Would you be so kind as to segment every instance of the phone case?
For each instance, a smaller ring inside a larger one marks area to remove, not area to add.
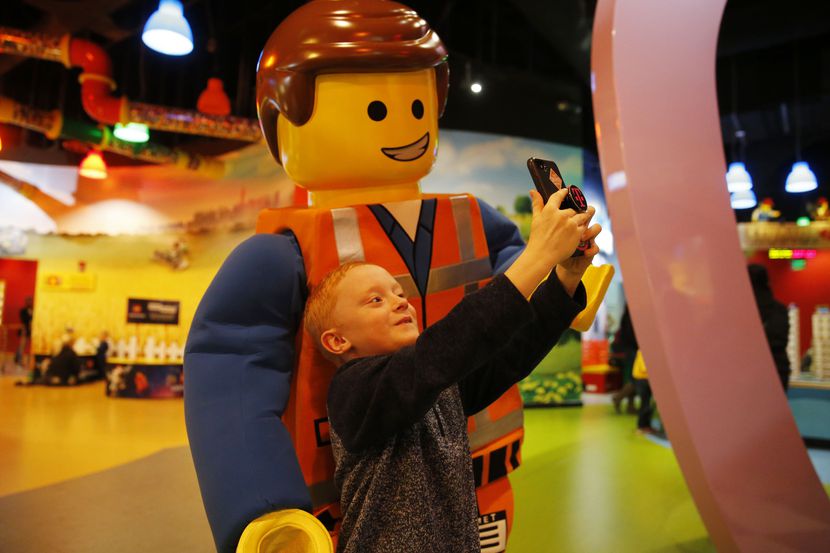
[[[579,213],[587,211],[587,202],[583,193],[578,187],[566,185],[557,165],[553,161],[530,157],[527,161],[527,166],[535,186],[545,202],[565,185],[568,190],[568,194],[561,204],[560,209],[570,208]],[[590,247],[590,242],[580,242],[572,257],[584,255],[584,251]]]

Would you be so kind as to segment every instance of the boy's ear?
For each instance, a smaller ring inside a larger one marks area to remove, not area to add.
[[[330,353],[336,355],[342,355],[351,349],[352,345],[348,339],[339,334],[333,329],[328,329],[321,334],[321,343],[324,349]]]

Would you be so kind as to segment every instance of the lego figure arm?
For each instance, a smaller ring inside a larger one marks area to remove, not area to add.
[[[507,269],[525,248],[525,243],[520,234],[518,227],[504,215],[484,201],[477,199],[481,213],[482,223],[484,228],[494,274],[501,274]]]
[[[310,509],[311,503],[290,438],[280,419],[288,399],[294,356],[294,335],[300,319],[305,298],[305,274],[299,249],[292,236],[261,234],[246,240],[228,257],[206,292],[196,312],[185,351],[185,411],[188,436],[203,499],[218,551],[223,553],[235,551],[241,533],[249,522],[269,512],[290,508]]]

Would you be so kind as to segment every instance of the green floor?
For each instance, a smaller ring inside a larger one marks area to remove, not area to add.
[[[707,552],[715,550],[693,503],[672,451],[635,434],[633,416],[615,415],[610,405],[587,405],[581,408],[529,409],[525,411],[526,440],[523,450],[523,466],[511,477],[516,499],[516,517],[508,548],[508,553],[629,552]]]

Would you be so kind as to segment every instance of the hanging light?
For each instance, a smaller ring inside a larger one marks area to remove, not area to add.
[[[754,207],[757,205],[757,199],[755,193],[751,190],[745,190],[741,191],[738,191],[731,194],[731,207],[736,210],[741,209],[746,209]]]
[[[149,139],[149,130],[147,124],[129,122],[125,125],[116,122],[113,132],[114,136],[120,140],[132,143],[146,143]]]
[[[470,89],[473,93],[478,94],[482,92],[483,88],[482,84],[479,82],[474,82],[470,85]]]
[[[107,167],[100,153],[95,150],[90,150],[79,166],[79,175],[87,178],[99,180],[105,179],[107,176]]]
[[[188,55],[193,49],[193,38],[190,26],[183,14],[183,6],[179,0],[160,0],[159,7],[148,19],[143,29],[142,40],[148,47],[161,53],[174,56]]]
[[[229,115],[231,110],[230,101],[223,89],[223,83],[221,79],[217,78],[208,78],[207,87],[200,95],[197,102],[197,109],[203,113],[212,115],[225,116]]]
[[[810,168],[807,162],[801,161],[794,163],[791,171],[786,179],[785,190],[791,193],[800,193],[815,190],[818,186],[817,180],[815,175]]]
[[[726,174],[726,180],[729,193],[751,190],[753,187],[752,179],[743,162],[734,162],[729,164],[728,170]]]

